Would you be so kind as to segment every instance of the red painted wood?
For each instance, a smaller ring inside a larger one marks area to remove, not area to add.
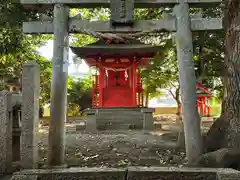
[[[132,103],[132,88],[128,87],[109,87],[104,89],[104,98],[103,107],[134,107],[134,105]]]
[[[90,67],[92,66],[96,66],[102,64],[100,65],[111,67],[126,67],[131,65],[134,59],[132,58],[128,58],[130,62],[123,62],[119,63],[118,60],[120,59],[115,59],[115,61],[116,62],[105,62],[105,59],[114,59],[114,58],[106,58],[99,60],[99,58],[95,57],[91,57],[90,59],[90,57],[85,59],[86,64],[90,66]],[[137,65],[140,67],[144,67],[144,66],[148,65],[149,61],[149,59],[147,58],[139,58],[137,61]]]
[[[132,68],[132,88],[133,86],[132,96],[133,106],[136,106],[136,84],[137,86],[136,79],[136,65],[137,64],[133,63]]]
[[[104,70],[100,65],[99,72],[99,107],[103,107],[103,100],[104,96],[103,98],[104,93],[103,95],[104,81]]]
[[[125,77],[125,73],[124,69],[123,71],[117,71],[109,70],[107,71],[108,75],[107,81],[108,87],[112,87],[117,85],[118,83],[120,87],[125,86],[129,87],[129,78],[126,79]],[[119,78],[117,79],[116,80],[116,75],[119,75]]]
[[[98,81],[98,83],[93,84],[93,96],[92,94],[93,102],[93,107],[132,107],[143,106],[143,90],[141,82],[141,77],[140,72],[136,73],[136,70],[140,63],[138,61],[134,62],[120,62],[119,64],[115,62],[104,62],[100,61],[98,65],[99,69],[99,76],[96,76],[95,82]],[[127,77],[124,73],[128,72]],[[99,97],[97,93],[97,92],[99,92]],[[119,67],[122,69],[120,71]],[[105,78],[105,73],[107,75]],[[138,94],[138,99],[136,98]],[[108,64],[108,66],[105,65]],[[116,68],[116,70],[113,69]]]

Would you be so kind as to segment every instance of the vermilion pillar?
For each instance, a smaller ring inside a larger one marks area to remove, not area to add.
[[[99,68],[99,107],[102,107],[103,105],[103,95],[104,81],[104,69],[101,65]]]
[[[133,93],[133,97],[132,95],[133,99],[133,106],[136,106],[136,65],[137,64],[133,63],[132,68],[132,81]]]
[[[207,98],[208,110],[208,116],[210,116],[211,112],[210,101],[209,103],[210,99],[211,98]]]

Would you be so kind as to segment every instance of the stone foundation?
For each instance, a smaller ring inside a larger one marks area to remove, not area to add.
[[[149,108],[99,108],[95,109],[91,109],[87,111],[88,117],[87,121],[86,122],[86,131],[93,132],[95,131],[95,127],[98,130],[119,130],[138,129],[153,130],[154,128],[153,119],[152,112],[153,114],[153,109]]]
[[[80,168],[58,169],[34,170],[25,170],[14,174],[11,180],[65,180],[63,179],[76,180],[80,179],[89,180],[141,180],[201,180],[236,180],[240,179],[240,172],[235,170],[229,169],[200,168],[185,168],[149,167],[130,167],[127,169],[101,168]]]

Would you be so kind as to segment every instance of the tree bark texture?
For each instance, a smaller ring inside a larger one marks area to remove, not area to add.
[[[226,33],[225,42],[225,66],[224,91],[224,96],[222,104],[222,111],[221,116],[213,125],[207,134],[205,141],[205,147],[207,152],[214,151],[221,148],[240,148],[240,30],[240,0],[225,0],[224,25],[224,29]]]

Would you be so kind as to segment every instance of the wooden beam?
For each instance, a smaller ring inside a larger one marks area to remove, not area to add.
[[[71,7],[76,8],[89,8],[102,7],[109,8],[110,4],[110,0],[21,0],[21,3],[25,5],[51,5],[59,3],[64,4],[66,4]],[[179,3],[179,0],[135,0],[134,7],[139,8],[158,8],[164,5],[172,6]],[[208,4],[208,6],[212,4],[213,5],[219,4],[223,2],[223,0],[184,0],[187,2],[191,5],[196,6],[207,4]]]
[[[70,20],[68,29],[69,33],[80,33],[85,30],[86,31],[93,31],[107,33],[107,32],[118,33],[125,33],[130,32],[128,33],[140,32],[145,31],[143,32],[158,31],[169,31],[171,32],[176,31],[176,27],[175,18],[171,18],[173,19],[151,20],[143,20],[135,21],[134,25],[132,27],[128,27],[114,28],[110,26],[110,22],[108,21],[92,21],[92,22],[85,20]],[[43,21],[45,22],[38,21],[35,21],[31,22],[24,22],[23,25],[23,32],[29,34],[34,34],[38,33],[47,34],[53,34],[53,22],[49,21]],[[221,30],[222,28],[222,19],[217,18],[214,18],[210,19],[192,19],[191,22],[191,29],[192,31],[215,30]]]

